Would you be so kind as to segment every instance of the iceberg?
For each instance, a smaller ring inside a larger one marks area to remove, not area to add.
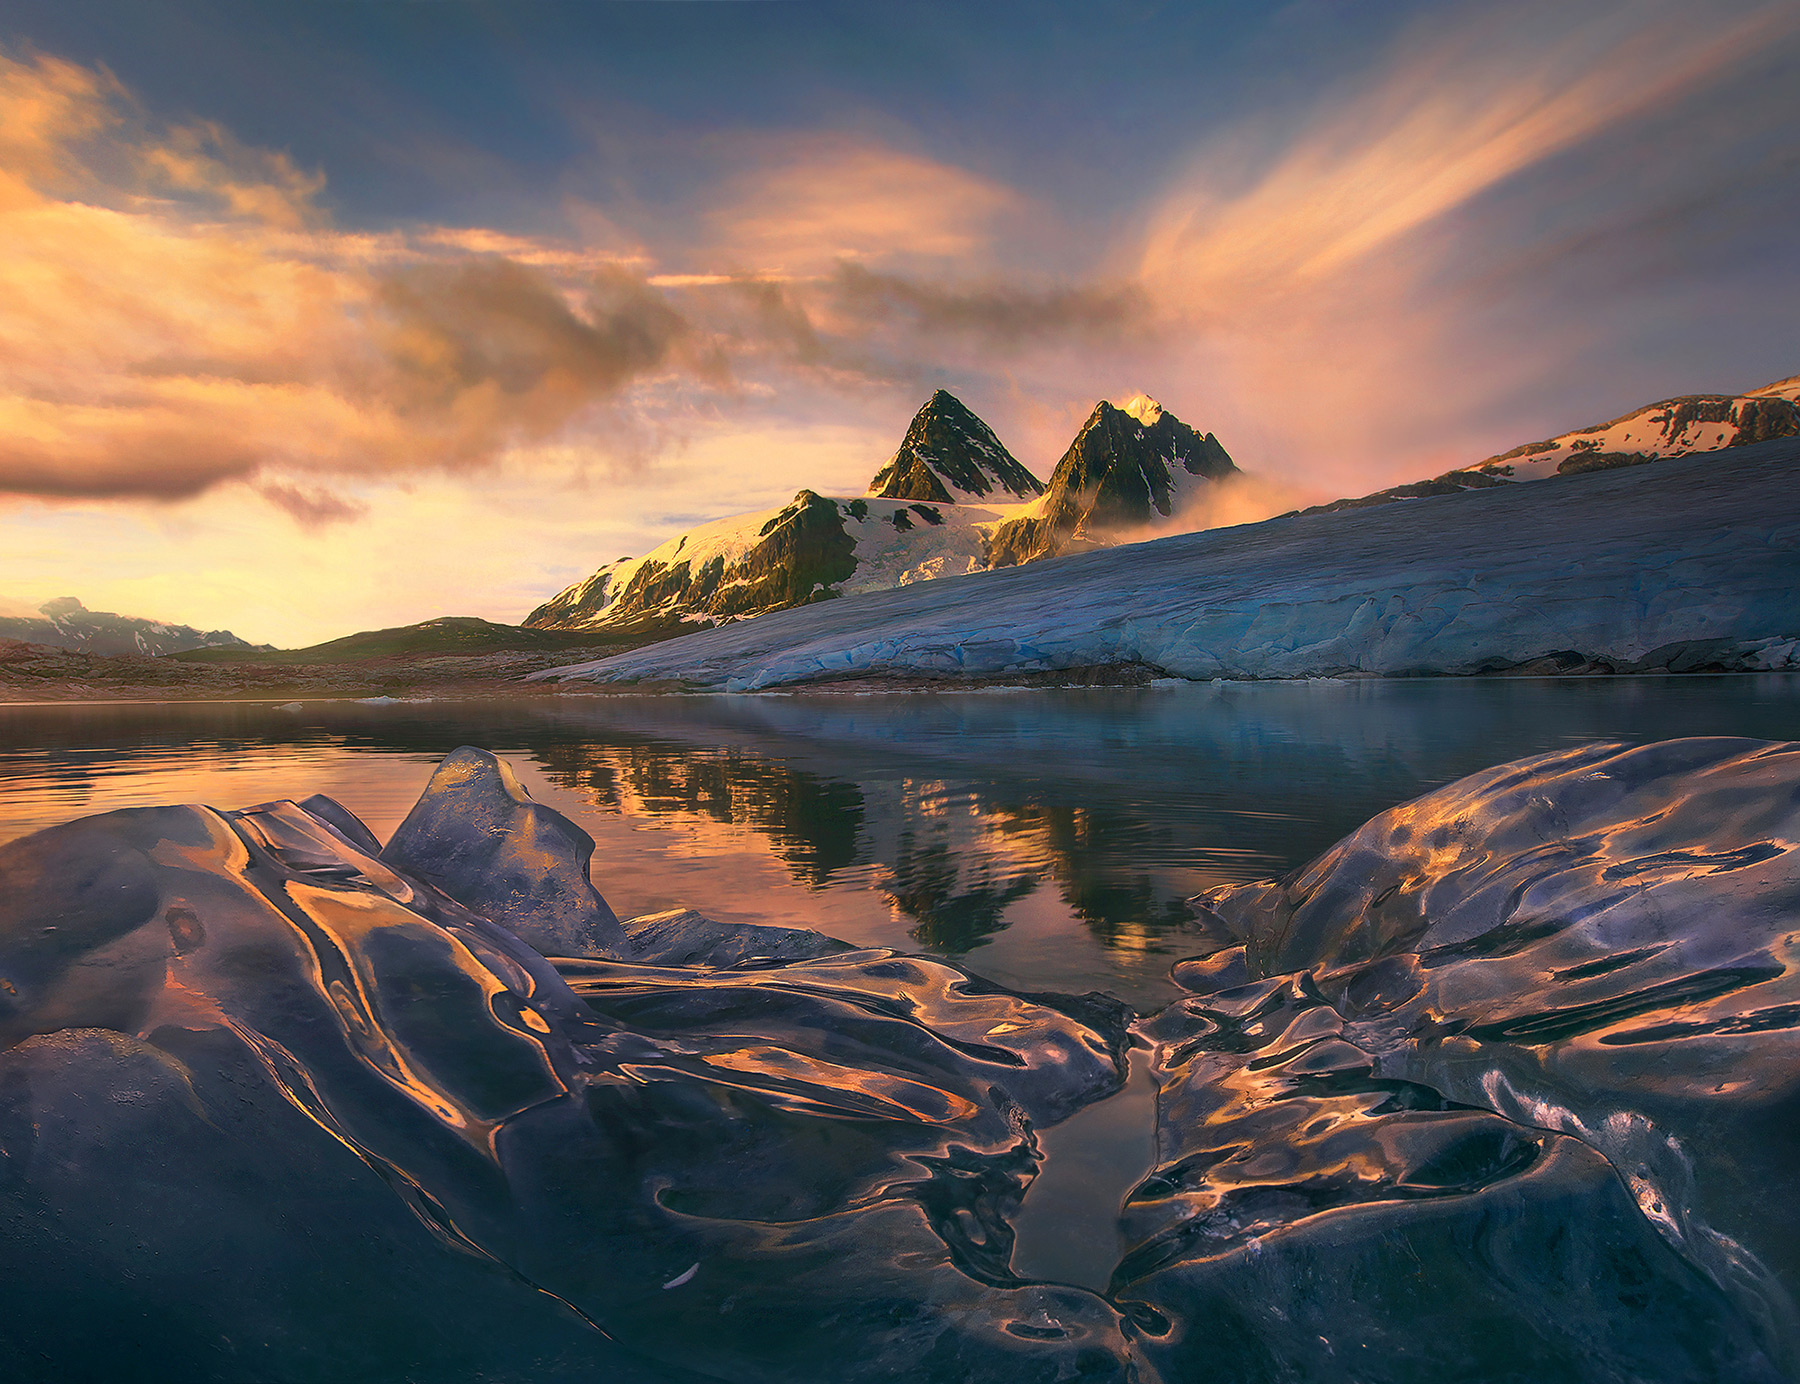
[[[451,757],[385,852],[343,806],[318,798],[226,812],[195,806],[122,810],[51,829],[0,848],[0,1209],[6,1228],[0,1339],[12,1361],[49,1362],[45,1377],[247,1381],[826,1379],[1126,1379],[1121,1316],[1094,1292],[1013,1277],[1007,1219],[1037,1170],[1033,1131],[1117,1089],[1124,1072],[1122,1015],[1099,1005],[1011,995],[946,964],[764,927],[734,938],[696,913],[618,923],[588,879],[586,835],[535,803],[492,756],[468,748]],[[553,948],[574,936],[587,954],[552,961],[522,938]]]
[[[737,691],[855,678],[985,679],[1123,664],[1190,679],[1479,673],[1489,671],[1622,671],[1792,668],[1800,645],[1800,487],[1793,482],[1800,441],[1781,439],[1656,465],[1565,476],[1554,486],[1505,486],[1177,536],[780,611],[603,659],[532,674],[534,679],[670,685]]]
[[[1104,995],[1016,994],[951,964],[788,928],[728,926],[682,908],[618,920],[589,876],[592,842],[484,750],[457,750],[386,846],[333,800],[126,809],[56,827],[0,847],[0,1292],[0,1344],[28,1377],[235,1381],[924,1381],[928,1384],[1494,1378],[1783,1381],[1800,1365],[1800,1223],[1790,1136],[1800,1097],[1800,744],[1695,739],[1583,746],[1494,767],[1386,811],[1283,880],[1221,887],[1195,899],[1210,945],[1174,968],[1182,997],[1142,1017]],[[1155,1083],[1155,1166],[1120,1207],[1126,1248],[1103,1292],[1017,1273],[1013,1225],[1046,1157],[1039,1134],[1121,1090],[1132,1045]]]
[[[1226,947],[1175,968],[1189,995],[1141,1024],[1159,1084],[1157,1167],[1126,1201],[1129,1248],[1111,1284],[1120,1306],[1211,1325],[1221,1377],[1362,1378],[1790,1379],[1800,1358],[1800,1228],[1789,1192],[1792,1116],[1800,1097],[1800,978],[1795,955],[1800,889],[1800,745],[1698,738],[1635,747],[1600,743],[1498,766],[1388,811],[1283,881],[1221,888],[1197,899]],[[1194,1347],[1176,1326],[1140,1348],[1168,1369]]]

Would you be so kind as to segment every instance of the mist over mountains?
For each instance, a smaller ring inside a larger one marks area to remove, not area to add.
[[[1137,395],[1120,408],[1104,400],[1098,404],[1058,464],[1042,500],[995,528],[988,550],[988,566],[1006,566],[1116,541],[1118,536],[1159,520],[1171,520],[1200,487],[1240,473],[1213,433],[1200,434],[1146,396]]]

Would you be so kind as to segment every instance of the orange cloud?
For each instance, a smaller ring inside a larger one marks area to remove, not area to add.
[[[110,104],[121,92],[108,75],[48,56],[21,62],[0,51],[0,209],[35,200],[39,188],[58,185],[64,174],[65,151],[72,145],[98,134],[117,119]]]
[[[281,155],[247,148],[211,124],[155,132],[142,125],[111,78],[52,58],[0,58],[0,457],[0,491],[39,496],[183,498],[230,480],[254,481],[274,504],[312,523],[354,512],[304,475],[372,475],[484,464],[516,445],[545,439],[643,382],[673,371],[716,384],[724,371],[720,355],[661,294],[616,258],[494,233],[430,231],[413,238],[348,234],[331,229],[315,202],[323,181]]]
[[[1024,205],[1013,190],[952,165],[867,142],[841,137],[795,137],[780,142],[760,141],[748,149],[752,166],[733,180],[722,204],[709,214],[715,256],[762,276],[814,276],[830,273],[840,261],[881,262],[891,260],[965,261],[988,250],[996,223]]]

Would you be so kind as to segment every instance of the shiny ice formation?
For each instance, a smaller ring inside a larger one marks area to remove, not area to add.
[[[0,850],[0,1170],[7,1221],[0,1342],[11,1360],[51,1361],[49,1376],[194,1380],[889,1379],[902,1360],[939,1379],[1057,1379],[1096,1361],[1109,1378],[1126,1350],[1119,1313],[1093,1293],[1013,1277],[1007,1217],[1035,1171],[1032,1131],[1119,1086],[1124,1007],[1083,1001],[1035,1001],[1001,992],[945,964],[768,928],[733,937],[696,916],[619,925],[585,878],[591,840],[524,793],[493,755],[464,749],[447,761],[385,852],[341,806],[317,798],[226,813],[198,806],[119,811],[39,833]],[[538,950],[574,936],[587,954],[552,964]]]
[[[620,922],[587,879],[592,843],[482,750],[451,755],[387,847],[332,801],[115,811],[0,848],[0,1292],[0,1345],[30,1376],[205,1380],[1009,1381],[1790,1379],[1799,1344],[1791,1131],[1800,1091],[1800,996],[1791,961],[1800,918],[1800,745],[1691,740],[1578,748],[1495,768],[1388,811],[1285,881],[1219,890],[1195,902],[1218,946],[1176,967],[1187,997],[1138,1021],[1106,996],[1014,995],[949,964],[783,929],[729,927],[680,910]],[[1011,1222],[1042,1162],[1037,1132],[1118,1090],[1134,1040],[1158,1085],[1155,1167],[1121,1209],[1128,1246],[1106,1294],[1017,1276]]]
[[[1800,1104],[1800,744],[1680,739],[1637,748],[1602,743],[1502,765],[1390,810],[1281,883],[1226,887],[1196,900],[1228,947],[1175,968],[1189,996],[1141,1024],[1160,1083],[1157,1168],[1125,1207],[1132,1247],[1113,1280],[1116,1299],[1150,1304],[1176,1322],[1209,1322],[1229,1378],[1791,1379],[1796,1365],[1800,1230],[1793,1195],[1793,1117]]]

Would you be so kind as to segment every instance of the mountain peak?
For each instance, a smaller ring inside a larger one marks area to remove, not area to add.
[[[1024,513],[995,527],[986,554],[990,566],[1009,565],[1055,555],[1076,546],[1115,542],[1116,535],[1166,524],[1194,488],[1224,479],[1238,469],[1213,433],[1200,434],[1147,396],[1137,395],[1122,407],[1101,400],[1057,465],[1043,499]]]
[[[1139,393],[1134,395],[1125,403],[1119,406],[1122,411],[1132,416],[1147,426],[1154,425],[1161,417],[1163,413],[1162,407],[1156,400],[1145,394]]]
[[[975,502],[1012,503],[1038,496],[1044,485],[1015,459],[984,421],[946,389],[937,389],[915,416],[895,456],[874,477],[867,493],[874,497],[950,503]]]

